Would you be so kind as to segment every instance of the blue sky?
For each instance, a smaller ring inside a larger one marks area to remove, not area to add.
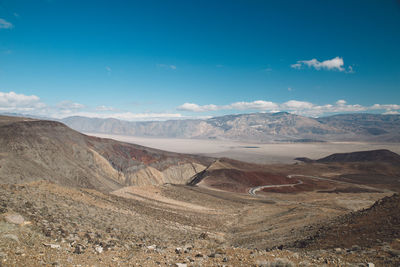
[[[146,120],[213,116],[235,113],[287,111],[308,116],[319,116],[345,112],[400,113],[400,1],[394,1],[204,1],[138,1],[12,0],[0,0],[0,112],[13,112],[54,117],[81,115],[96,117],[112,117],[130,120]]]

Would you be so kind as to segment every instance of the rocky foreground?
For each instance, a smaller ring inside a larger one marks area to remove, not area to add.
[[[211,232],[203,231],[200,226],[208,224],[201,217],[197,219],[199,229],[190,223],[191,217],[185,224],[177,223],[185,218],[185,213],[175,215],[182,218],[168,218],[168,213],[154,210],[147,211],[136,202],[86,189],[64,188],[48,182],[36,182],[22,185],[0,185],[0,261],[2,266],[182,266],[399,266],[400,262],[400,239],[385,240],[364,246],[354,245],[347,247],[336,247],[330,242],[331,248],[314,247],[302,248],[286,245],[268,249],[239,247],[232,246]],[[155,218],[153,212],[161,212]],[[395,196],[396,202],[399,196]]]

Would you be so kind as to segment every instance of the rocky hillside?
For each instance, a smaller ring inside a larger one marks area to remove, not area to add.
[[[372,247],[378,245],[390,244],[400,237],[400,197],[397,193],[392,196],[384,198],[376,202],[369,208],[344,215],[323,226],[317,231],[315,235],[297,243],[300,247],[317,248],[337,248],[335,247],[348,248],[356,247],[361,248]],[[394,254],[400,255],[400,246],[387,252]]]
[[[175,120],[159,122],[131,122],[114,119],[101,119],[81,117],[69,117],[61,121],[77,131],[85,132],[141,136],[180,138],[210,138],[265,142],[305,142],[328,141],[363,141],[386,142],[400,142],[400,115],[352,114],[338,115],[320,118],[311,118],[283,112],[278,113],[261,113],[230,115],[201,120]]]
[[[321,159],[315,161],[321,163],[338,162],[385,162],[389,163],[400,164],[400,155],[397,154],[389,150],[381,149],[382,150],[361,151],[349,153],[336,153]]]
[[[383,163],[387,163],[391,164],[400,165],[400,155],[389,150],[385,149],[381,149],[377,150],[361,151],[346,153],[335,153],[328,156],[320,159],[314,160],[307,158],[296,158],[295,160],[311,163],[315,162],[320,163],[353,163],[358,162]]]
[[[107,139],[86,136],[69,128],[63,124],[59,122],[0,116],[0,183],[16,183],[39,180],[47,180],[65,185],[92,188],[104,191],[112,191],[127,185],[145,185],[169,183],[184,184],[195,174],[205,169],[214,160],[204,157],[171,153]]]

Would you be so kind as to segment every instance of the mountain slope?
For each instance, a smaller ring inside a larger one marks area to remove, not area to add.
[[[59,122],[0,116],[0,183],[15,183],[39,180],[48,180],[64,185],[91,188],[103,191],[110,191],[118,189],[126,185],[142,185],[171,183],[184,184],[194,175],[206,168],[212,159],[204,157],[172,153],[107,139],[86,136],[67,127]]]
[[[319,118],[317,119],[320,123],[331,126],[336,128],[340,128],[347,132],[351,132],[356,137],[365,138],[367,135],[371,141],[375,141],[384,140],[390,142],[399,142],[400,119],[400,115],[391,115],[369,114],[341,114],[332,116]]]
[[[229,115],[202,120],[179,120],[144,122],[131,122],[114,119],[101,119],[81,117],[71,117],[61,120],[72,128],[79,131],[84,132],[142,136],[153,137],[184,138],[212,138],[264,142],[301,142],[324,141],[362,141],[385,142],[400,142],[400,115],[353,114],[338,115],[314,119],[284,112],[278,113],[261,113]]]
[[[389,150],[383,149],[378,150],[362,151],[347,153],[337,153],[333,154],[321,159],[315,161],[321,163],[338,162],[384,162],[398,164],[400,165],[400,155],[397,154]]]
[[[393,196],[387,197],[377,201],[369,208],[341,216],[330,223],[321,227],[314,236],[302,241],[297,242],[297,246],[312,248],[334,248],[339,247],[350,248],[355,245],[363,247],[373,247],[384,242],[392,242],[400,237],[400,198],[398,194],[394,194]]]

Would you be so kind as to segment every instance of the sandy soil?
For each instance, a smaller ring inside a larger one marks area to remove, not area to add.
[[[154,138],[90,133],[85,133],[89,135],[105,138],[109,138],[130,143],[133,143],[145,146],[179,153],[200,154],[215,157],[227,157],[238,160],[254,163],[266,164],[273,163],[293,163],[295,157],[308,157],[314,159],[325,157],[333,153],[342,153],[367,150],[384,149],[388,149],[396,153],[400,153],[400,143],[387,143],[383,144],[377,143],[346,142],[324,143],[310,143],[288,144],[263,144],[240,142],[224,140],[209,140],[187,139]]]

